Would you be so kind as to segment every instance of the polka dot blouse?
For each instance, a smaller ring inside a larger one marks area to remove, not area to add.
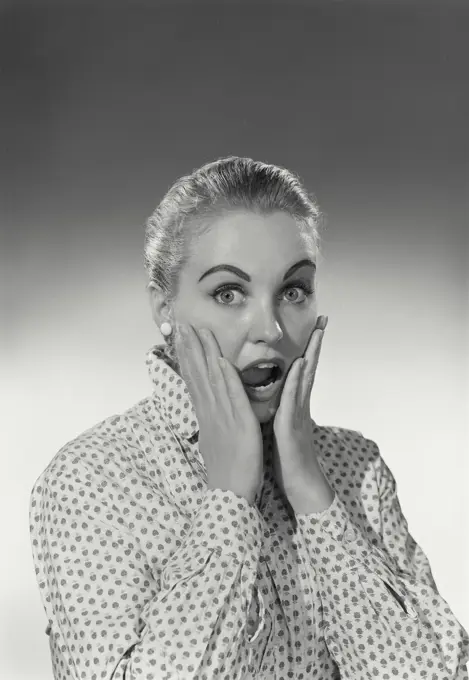
[[[295,514],[277,486],[272,471],[272,423],[262,426],[264,446],[264,479],[253,504],[227,489],[207,490],[206,468],[198,446],[198,423],[188,390],[165,353],[164,345],[154,345],[147,354],[147,364],[154,387],[152,394],[121,414],[110,416],[63,446],[33,486],[30,509],[31,539],[37,578],[46,615],[54,679],[59,680],[189,680],[193,679],[346,680],[468,680],[469,636],[438,591],[426,555],[412,537],[400,507],[393,475],[380,455],[378,445],[358,432],[314,423],[314,437],[319,463],[335,494],[331,506],[318,514]]]

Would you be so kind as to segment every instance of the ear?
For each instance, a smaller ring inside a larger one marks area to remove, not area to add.
[[[166,298],[163,292],[155,283],[151,282],[147,286],[153,321],[158,327],[165,321],[169,321],[169,311],[167,306]]]

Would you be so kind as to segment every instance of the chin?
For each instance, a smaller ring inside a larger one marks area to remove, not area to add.
[[[275,415],[277,408],[277,403],[273,399],[272,401],[262,402],[251,402],[251,406],[253,411],[257,418],[260,423],[266,423],[270,421]]]

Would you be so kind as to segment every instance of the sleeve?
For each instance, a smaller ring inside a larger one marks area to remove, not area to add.
[[[207,491],[193,521],[177,527],[176,550],[166,559],[170,537],[165,521],[175,522],[178,513],[163,496],[154,502],[154,510],[140,536],[131,531],[142,514],[138,512],[130,519],[125,512],[130,503],[123,503],[121,496],[107,492],[108,504],[97,505],[97,494],[106,491],[104,484],[78,483],[76,476],[65,475],[59,484],[38,480],[32,490],[30,510],[33,555],[44,608],[49,619],[48,632],[55,680],[129,680],[150,678],[170,680],[220,676],[237,678],[247,660],[249,646],[258,633],[249,634],[246,625],[255,582],[262,535],[262,517],[247,500],[231,492],[217,489]],[[157,574],[155,565],[162,563],[164,567]]]
[[[330,507],[319,513],[297,516],[305,548],[305,557],[319,592],[323,606],[326,644],[340,669],[342,677],[358,679],[373,677],[424,678],[430,680],[468,680],[469,636],[437,590],[426,555],[410,534],[398,500],[395,480],[389,468],[381,457],[376,442],[365,440],[372,453],[370,465],[374,485],[366,484],[377,494],[362,493],[361,504],[370,503],[371,498],[378,498],[380,526],[377,537],[366,539],[351,520],[344,503],[337,493]]]

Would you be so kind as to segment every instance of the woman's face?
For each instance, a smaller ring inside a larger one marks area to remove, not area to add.
[[[278,407],[286,375],[293,361],[303,354],[317,320],[317,306],[315,272],[315,260],[300,234],[297,224],[291,216],[282,212],[266,215],[237,211],[216,219],[191,247],[191,257],[181,275],[179,294],[173,308],[175,322],[194,325],[195,329],[208,328],[213,332],[223,354],[237,369],[239,374],[249,364],[269,355],[281,356],[285,365],[283,378],[275,394],[268,401],[256,401],[246,389],[253,410],[260,423],[270,421]],[[239,269],[239,273],[220,269],[209,273],[214,267],[230,265]],[[310,260],[312,264],[304,263],[293,271],[292,267],[303,260]]]

